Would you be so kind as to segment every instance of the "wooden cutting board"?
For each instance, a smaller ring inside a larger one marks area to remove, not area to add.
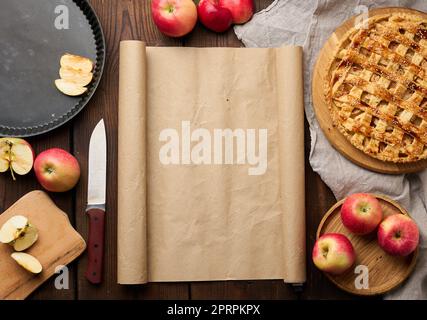
[[[68,264],[80,255],[86,249],[86,244],[84,240],[71,225],[67,215],[56,206],[46,193],[39,191],[33,191],[23,197],[2,214],[0,216],[0,227],[11,217],[15,215],[23,215],[27,217],[33,225],[39,229],[39,239],[32,247],[25,251],[38,259],[43,267],[42,273],[38,275],[34,275],[21,268],[10,256],[13,252],[13,248],[6,244],[0,244],[0,299],[24,299],[45,281],[53,275],[57,266]]]
[[[325,82],[329,82],[328,68],[334,56],[341,39],[347,31],[354,27],[356,17],[353,17],[337,28],[324,45],[320,52],[313,72],[312,85],[312,93],[313,105],[316,116],[320,126],[331,145],[341,153],[345,157],[358,165],[370,170],[382,173],[395,174],[415,172],[427,168],[427,160],[423,160],[412,163],[404,164],[398,164],[390,162],[381,161],[366,154],[355,147],[347,140],[333,124],[324,94],[325,90]],[[427,20],[427,14],[419,11],[403,8],[382,8],[369,11],[369,17],[377,15],[399,12],[409,12],[413,14],[418,14]]]

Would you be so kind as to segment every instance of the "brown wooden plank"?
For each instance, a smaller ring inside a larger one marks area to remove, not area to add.
[[[199,21],[193,31],[193,32],[182,38],[183,46],[192,47],[242,47],[243,45],[238,39],[235,35],[233,30],[231,29],[223,33],[219,34],[209,30],[203,26]]]
[[[125,286],[117,284],[117,155],[117,116],[118,94],[118,56],[120,40],[132,39],[145,41],[150,45],[180,45],[182,41],[165,37],[161,35],[151,22],[149,1],[114,1],[92,0],[91,2],[101,21],[107,42],[107,60],[103,78],[97,93],[84,112],[76,119],[74,127],[74,148],[78,158],[82,165],[82,182],[76,191],[76,218],[78,229],[87,240],[88,232],[88,221],[85,213],[87,189],[87,164],[89,137],[95,125],[101,118],[105,119],[108,138],[108,167],[107,214],[106,218],[104,280],[102,284],[98,286],[91,285],[84,276],[87,260],[85,256],[80,260],[78,270],[78,299],[186,299],[189,295],[189,286],[185,283],[151,283],[147,285],[135,286]]]
[[[195,282],[191,283],[191,299],[212,300],[212,299],[216,300],[227,299],[231,300],[242,299],[260,299],[275,300],[296,299],[297,295],[293,291],[291,287],[280,280],[258,280],[256,281],[226,281],[204,282]]]
[[[33,171],[25,176],[16,176],[17,180],[13,181],[10,175],[6,173],[0,175],[0,212],[2,212],[24,195],[30,191],[43,188],[38,183]],[[51,133],[45,134],[39,137],[31,138],[27,139],[33,147],[36,154],[49,148],[56,147],[64,148],[66,150],[70,150],[70,132],[71,124],[67,124],[61,128],[55,130]],[[75,286],[75,262],[70,267],[70,289],[66,290],[57,290],[54,286],[54,278],[50,279],[41,286],[35,293],[30,296],[30,299],[74,299],[76,291]],[[68,214],[72,223],[74,222],[73,207],[73,191],[61,194],[54,194],[50,193],[50,195],[59,208]]]

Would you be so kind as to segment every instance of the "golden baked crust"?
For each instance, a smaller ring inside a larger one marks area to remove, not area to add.
[[[347,32],[340,44],[328,71],[328,77],[326,89],[326,97],[334,124],[347,139],[357,148],[377,159],[399,163],[412,162],[427,158],[427,20],[416,14],[399,13],[375,16],[369,19],[367,28],[356,27]]]

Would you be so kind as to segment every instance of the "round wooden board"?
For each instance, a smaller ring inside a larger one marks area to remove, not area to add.
[[[404,164],[398,164],[390,162],[385,162],[374,158],[362,152],[352,145],[340,132],[333,124],[324,94],[325,90],[325,84],[328,78],[328,68],[334,57],[336,51],[341,39],[346,32],[353,28],[356,17],[353,17],[340,26],[330,37],[323,47],[320,52],[314,69],[312,83],[312,95],[314,110],[319,124],[325,135],[334,148],[338,150],[345,157],[360,166],[373,171],[382,173],[393,174],[416,172],[421,170],[427,168],[427,160],[422,160],[417,162]],[[369,16],[371,17],[376,15],[400,12],[409,12],[413,14],[418,14],[427,19],[427,14],[419,11],[403,8],[382,8],[369,11]]]
[[[357,257],[353,268],[341,275],[337,276],[324,273],[330,280],[340,288],[350,293],[358,295],[376,295],[383,294],[395,288],[405,281],[413,270],[415,266],[418,254],[418,249],[407,257],[398,257],[389,255],[379,247],[376,232],[365,236],[360,236],[350,233],[344,226],[341,221],[340,212],[344,200],[341,200],[332,207],[325,215],[320,223],[316,234],[317,238],[326,233],[340,233],[346,235],[353,244]],[[394,201],[382,195],[373,195],[379,200],[383,211],[384,217],[398,213],[410,216],[407,211]],[[363,265],[368,267],[369,273],[369,289],[357,289],[355,285],[355,280],[358,275],[354,273],[354,268],[359,265]]]

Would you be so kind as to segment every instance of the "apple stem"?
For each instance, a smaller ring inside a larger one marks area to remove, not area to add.
[[[168,13],[173,13],[174,12],[174,8],[173,5],[169,5],[167,8]]]
[[[9,167],[11,174],[12,177],[15,182],[16,180],[12,166],[12,143],[8,141],[7,144],[8,142],[9,150]]]
[[[13,169],[11,165],[10,166],[10,170],[13,180],[16,181],[16,177],[15,177]]]

